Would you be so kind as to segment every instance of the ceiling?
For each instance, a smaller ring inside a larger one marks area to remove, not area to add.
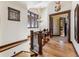
[[[20,1],[20,3],[26,5],[28,9],[33,8],[43,8],[47,7],[50,2],[51,1]]]

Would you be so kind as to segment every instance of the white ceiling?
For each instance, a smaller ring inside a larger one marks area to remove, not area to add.
[[[51,1],[20,1],[20,3],[26,5],[28,9],[33,8],[43,8],[47,7],[50,2]]]

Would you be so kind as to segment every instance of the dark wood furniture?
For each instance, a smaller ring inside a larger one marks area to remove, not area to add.
[[[67,12],[68,16],[67,19],[68,17],[68,33],[67,31],[68,35],[68,41],[71,42],[70,39],[70,15],[71,11],[69,10],[66,11],[64,11],[52,14],[49,15],[49,30],[51,38],[53,35],[53,16],[57,15],[66,14]]]

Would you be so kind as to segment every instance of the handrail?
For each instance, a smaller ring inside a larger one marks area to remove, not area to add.
[[[50,40],[46,37],[49,36],[48,32],[44,33],[41,31],[34,32],[33,30],[30,31],[31,39],[31,51],[32,51],[40,55],[42,55],[42,50],[43,46]],[[33,44],[35,43],[34,40],[36,40],[36,38],[38,42],[36,43],[39,47],[38,48],[37,46],[38,50],[37,53],[34,49],[34,47],[36,47],[35,45]]]
[[[27,41],[29,39],[25,39],[23,40],[22,40],[14,42],[1,46],[0,47],[0,53],[6,50],[10,49],[19,45]]]

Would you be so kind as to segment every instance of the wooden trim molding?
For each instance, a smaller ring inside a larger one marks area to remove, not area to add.
[[[68,40],[71,44],[70,38],[71,40],[70,35],[70,31],[71,33],[70,29],[71,31],[70,26],[71,28],[70,24],[71,22],[70,15],[71,17],[70,13],[71,15],[71,10],[67,10],[65,11],[64,11],[52,14],[49,15],[49,30],[51,38],[53,35],[53,22],[51,16],[55,16],[56,15],[68,13],[69,22],[68,29]]]
[[[35,32],[32,30],[30,31],[31,35],[31,51],[33,51],[38,54],[42,55],[42,31]],[[35,38],[33,37],[37,36],[37,38],[36,38],[38,41],[37,45],[38,44],[39,45],[38,50],[38,51],[37,53],[34,49],[35,46],[34,45],[35,41],[34,43]]]
[[[29,39],[26,39],[18,41],[12,43],[6,44],[2,46],[0,46],[0,53],[6,50],[10,49],[19,45],[27,41]]]
[[[51,14],[48,16],[52,16],[60,14],[69,13],[72,11],[70,10],[66,10],[66,11],[59,12],[57,13]]]
[[[78,58],[79,56],[72,42],[71,43],[77,56]]]

